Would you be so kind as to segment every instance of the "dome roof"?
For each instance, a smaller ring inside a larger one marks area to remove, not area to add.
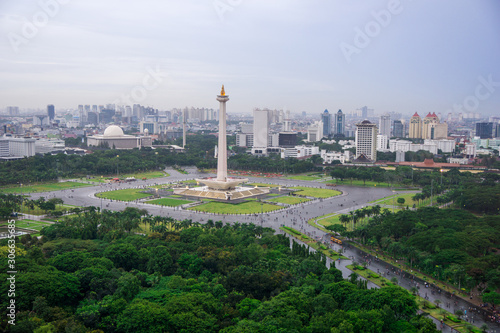
[[[115,125],[110,125],[112,126],[107,127],[103,135],[105,137],[119,137],[124,136],[124,132],[123,131],[120,127]]]

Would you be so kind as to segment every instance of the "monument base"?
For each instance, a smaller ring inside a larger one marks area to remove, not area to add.
[[[225,201],[237,200],[269,193],[269,187],[243,187],[237,186],[231,189],[219,190],[211,188],[207,185],[207,186],[196,187],[192,188],[180,188],[174,189],[174,194],[179,195],[190,197],[203,198]]]

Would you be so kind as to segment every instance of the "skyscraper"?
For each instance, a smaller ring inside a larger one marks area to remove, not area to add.
[[[331,115],[327,109],[325,109],[323,113],[321,115],[321,119],[323,123],[323,136],[329,137],[332,133],[331,128]]]
[[[267,109],[254,109],[253,113],[254,117],[253,132],[253,145],[252,152],[255,154],[266,154],[267,152],[269,131],[269,117]]]
[[[47,105],[47,111],[50,122],[51,121],[55,118],[55,110],[54,105]]]
[[[492,122],[478,122],[480,123],[476,123],[476,136],[478,136],[482,139],[492,138],[493,134],[494,127]]]
[[[432,139],[431,129],[431,125],[435,124],[439,124],[439,119],[435,113],[430,114],[432,113],[429,112],[427,116],[423,119],[422,131],[422,135],[421,138],[426,139]]]
[[[376,159],[377,131],[376,125],[367,120],[365,120],[360,123],[356,124],[355,143],[356,141],[356,158],[363,154],[365,156],[369,159],[375,161]]]
[[[400,120],[394,120],[393,125],[393,137],[402,138],[404,137],[404,126]]]
[[[340,108],[334,118],[335,120],[335,124],[334,133],[336,137],[343,137],[345,134],[345,115]]]
[[[364,120],[365,119],[368,117],[368,110],[367,106],[365,106],[361,108],[361,116]]]
[[[411,117],[410,121],[409,132],[409,138],[422,138],[422,120],[420,116],[419,116],[417,112],[415,112],[415,114]]]
[[[380,135],[384,135],[388,137],[390,137],[390,115],[386,114],[381,116],[380,115],[379,124],[379,133]]]

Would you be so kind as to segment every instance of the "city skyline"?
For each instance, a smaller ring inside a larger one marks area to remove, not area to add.
[[[494,1],[445,1],[437,3],[429,1],[377,1],[367,4],[318,1],[303,3],[297,1],[253,2],[216,0],[204,3],[172,1],[162,2],[152,0],[138,3],[131,1],[78,1],[55,0],[38,2],[3,2],[0,6],[0,30],[3,37],[0,43],[0,72],[4,80],[0,84],[1,107],[40,108],[53,103],[57,108],[75,108],[79,104],[140,104],[162,109],[184,106],[216,107],[211,93],[223,83],[234,98],[231,113],[251,113],[254,107],[265,107],[317,114],[325,109],[351,111],[368,104],[379,113],[395,111],[408,116],[415,112],[458,113],[477,112],[487,116],[500,113],[500,70],[495,61],[500,54],[500,44],[497,37],[500,31],[499,4]],[[36,29],[29,33],[30,24]]]

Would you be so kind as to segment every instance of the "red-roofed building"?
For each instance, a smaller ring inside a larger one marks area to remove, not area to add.
[[[409,138],[422,138],[422,120],[420,116],[419,116],[417,112],[415,112],[415,114],[411,117],[410,121],[409,130]]]
[[[375,164],[383,164],[393,166],[410,166],[415,168],[424,169],[456,169],[454,168],[473,170],[485,170],[488,168],[485,166],[467,165],[455,163],[437,163],[432,159],[425,159],[424,162],[411,162],[407,161],[403,162],[384,162],[380,163],[378,162]]]

